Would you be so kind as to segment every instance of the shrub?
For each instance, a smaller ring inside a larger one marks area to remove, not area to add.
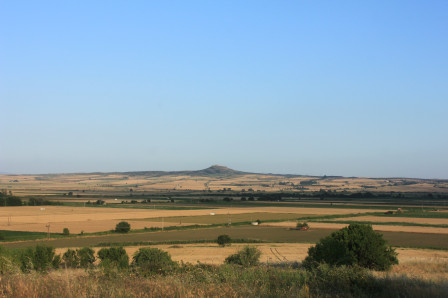
[[[225,259],[225,262],[229,264],[234,264],[241,265],[245,267],[248,267],[256,265],[259,263],[259,259],[261,255],[261,252],[257,248],[248,246],[243,249],[238,252],[238,253],[231,255]]]
[[[56,269],[59,267],[60,261],[60,255],[55,255],[55,251],[53,247],[36,245],[38,246],[28,248],[22,251],[21,252],[18,258],[22,271],[27,272],[33,269],[37,271],[44,272],[48,271],[52,267]]]
[[[77,249],[77,253],[79,257],[79,264],[81,268],[87,268],[93,266],[93,264],[95,261],[94,250],[90,248],[86,247],[85,247],[78,250]]]
[[[76,268],[79,266],[80,260],[77,251],[70,249],[69,249],[64,253],[62,258],[66,267],[72,268]]]
[[[176,263],[172,260],[170,255],[166,252],[156,248],[140,248],[134,255],[132,265],[136,267],[138,271],[144,275],[159,273],[163,274],[169,272],[175,267]]]
[[[331,265],[357,265],[366,268],[377,270],[388,270],[394,264],[398,264],[395,251],[387,245],[381,234],[374,232],[371,225],[359,224],[352,224],[347,227],[335,232],[319,241],[314,247],[309,248],[308,255],[303,264],[307,268],[314,268],[320,263],[325,263]]]
[[[112,247],[110,248],[102,248],[102,249],[98,251],[98,256],[101,261],[101,265],[104,267],[111,267],[120,269],[124,269],[129,267],[129,258],[124,248],[122,247]]]
[[[64,228],[63,231],[63,235],[69,235],[70,233],[68,228]]]
[[[223,247],[227,245],[230,245],[231,241],[231,239],[229,235],[224,234],[219,236],[218,235],[217,242],[218,244]]]
[[[126,233],[130,231],[130,224],[128,222],[122,221],[117,224],[115,228],[115,232],[122,233]]]
[[[53,269],[59,269],[61,262],[61,255],[55,255],[51,263]]]

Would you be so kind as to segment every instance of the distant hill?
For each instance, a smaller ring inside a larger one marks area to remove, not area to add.
[[[250,173],[234,170],[224,166],[216,165],[214,165],[210,167],[202,170],[190,172],[190,175],[200,176],[219,175],[225,176],[240,175],[250,174]]]
[[[253,174],[251,173],[234,170],[224,166],[216,165],[211,166],[205,169],[193,171],[143,171],[121,172],[116,172],[116,174],[124,174],[132,176],[140,176],[140,175],[157,177],[160,176],[177,176],[181,175],[192,176],[227,176],[225,177],[240,175]],[[100,174],[99,172],[95,174]]]

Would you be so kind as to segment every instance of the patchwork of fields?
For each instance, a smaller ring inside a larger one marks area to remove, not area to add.
[[[165,193],[172,191],[219,191],[225,189],[230,189],[238,191],[265,191],[269,192],[292,191],[300,191],[304,189],[311,191],[318,191],[322,189],[333,191],[363,191],[388,192],[421,192],[448,193],[447,181],[401,178],[378,179],[358,177],[324,177],[286,176],[266,174],[236,173],[228,168],[220,175],[189,175],[185,173],[173,172],[166,175],[162,173],[150,173],[137,175],[132,173],[103,173],[81,174],[37,175],[0,175],[0,186],[4,189],[10,190],[18,195],[60,195],[72,193],[74,198],[78,195],[84,196],[110,193],[121,196],[131,193],[140,194],[163,191]]]
[[[316,208],[282,207],[277,207],[231,208],[204,209],[192,210],[169,210],[147,209],[111,208],[83,207],[47,206],[42,207],[36,206],[23,206],[19,207],[0,207],[0,230],[47,232],[49,223],[51,233],[62,233],[63,228],[67,228],[73,233],[78,234],[82,232],[89,233],[107,231],[114,229],[117,223],[124,220],[129,222],[135,230],[144,228],[191,224],[210,224],[227,223],[230,219],[233,223],[242,221],[295,219],[300,216],[308,216],[338,214],[367,213],[368,209]]]
[[[372,199],[353,199],[349,197],[341,201],[327,202],[319,197],[311,201],[297,199],[284,202],[255,200],[248,202],[239,199],[252,194],[260,195],[269,192],[297,191],[305,188],[309,191],[363,191],[367,190],[412,192],[427,191],[442,193],[446,190],[441,183],[427,180],[379,179],[328,177],[290,177],[248,174],[225,177],[176,175],[168,176],[137,176],[121,174],[80,175],[32,175],[14,176],[0,175],[0,186],[21,196],[36,195],[40,198],[63,202],[62,206],[34,206],[0,207],[0,230],[3,235],[2,246],[12,248],[23,248],[39,244],[50,245],[62,252],[68,248],[93,247],[124,246],[131,256],[138,248],[146,246],[157,247],[169,252],[174,260],[193,263],[221,264],[227,256],[234,253],[246,245],[257,246],[261,251],[261,261],[268,264],[301,262],[305,257],[309,247],[323,238],[353,222],[371,224],[399,253],[400,266],[394,274],[399,274],[403,268],[420,268],[424,265],[440,268],[448,264],[448,210],[445,202],[438,197],[431,201],[431,207],[409,205],[401,198],[391,196],[386,200],[376,202]],[[234,241],[231,247],[219,247],[214,243],[218,236],[227,233]],[[131,226],[131,233],[123,234],[112,232],[119,221],[127,221]],[[307,221],[310,227],[309,231],[300,231],[295,228],[298,221]],[[105,205],[87,204],[95,202],[104,196]],[[443,272],[435,274],[436,278],[445,278],[447,274]],[[70,236],[62,234],[64,227],[70,230]],[[144,197],[145,193],[152,193],[151,197]],[[403,212],[397,211],[397,207],[403,207]],[[216,196],[203,195],[215,192]],[[417,195],[419,201],[423,195]]]

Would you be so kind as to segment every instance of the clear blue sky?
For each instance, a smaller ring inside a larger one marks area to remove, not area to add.
[[[245,171],[302,174],[384,177],[398,176],[448,179],[448,1],[101,1],[0,1],[0,172],[19,173],[58,173],[62,172],[201,169],[216,163]]]

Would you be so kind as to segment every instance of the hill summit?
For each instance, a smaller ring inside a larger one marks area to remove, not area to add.
[[[212,165],[212,166],[202,170],[197,171],[193,171],[192,174],[199,175],[224,175],[228,176],[233,175],[238,175],[245,174],[245,172],[237,171],[229,168],[225,166],[217,165]]]

